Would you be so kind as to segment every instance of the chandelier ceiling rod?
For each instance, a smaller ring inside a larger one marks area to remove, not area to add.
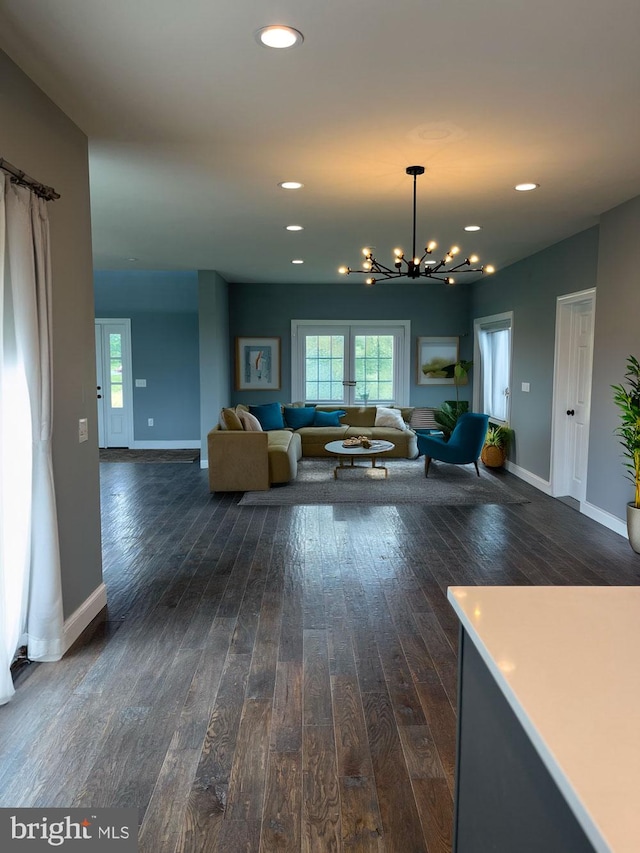
[[[394,249],[394,270],[375,259],[372,249],[366,248],[362,250],[365,259],[361,269],[354,270],[344,265],[337,270],[342,274],[358,273],[367,275],[366,284],[373,285],[376,281],[374,273],[384,279],[400,278],[404,277],[413,278],[425,277],[452,286],[457,282],[450,273],[494,273],[494,267],[490,265],[474,266],[480,259],[475,255],[471,255],[458,263],[454,262],[454,258],[460,251],[459,247],[453,246],[441,261],[437,262],[430,257],[437,244],[433,241],[428,243],[421,258],[416,253],[417,189],[417,176],[425,173],[425,167],[417,165],[406,167],[406,174],[413,176],[413,212],[412,235],[412,255],[410,260],[406,259],[401,249]]]

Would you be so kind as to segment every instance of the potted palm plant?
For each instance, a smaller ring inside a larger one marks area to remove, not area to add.
[[[624,464],[627,470],[627,476],[634,485],[635,494],[634,499],[627,504],[627,528],[631,546],[636,553],[640,553],[640,362],[633,355],[627,358],[627,368],[625,374],[625,384],[613,385],[614,401],[619,410],[621,422],[615,431],[623,448]]]
[[[453,382],[456,392],[456,400],[446,401],[441,405],[440,409],[434,413],[434,419],[444,434],[445,440],[449,438],[460,416],[469,410],[469,402],[459,400],[459,386],[466,383],[467,379],[467,374],[472,366],[473,362],[469,360],[460,360],[454,365],[453,374]]]

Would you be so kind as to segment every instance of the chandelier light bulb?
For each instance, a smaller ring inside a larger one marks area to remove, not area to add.
[[[453,259],[452,255],[449,253],[448,252],[444,259],[444,263],[451,263]]]
[[[434,241],[430,241],[425,250],[429,253],[436,249],[438,244]]]
[[[447,280],[447,284],[450,286],[456,285],[455,284],[455,279],[451,277],[450,276]]]
[[[460,252],[460,248],[457,246],[453,246],[450,250],[449,254],[452,256],[454,256]]]
[[[477,255],[473,254],[468,258],[469,263],[476,263],[479,261],[479,257]]]
[[[363,262],[363,270],[367,271],[371,270],[371,261],[367,260]]]
[[[489,264],[490,265],[485,265],[483,268],[483,272],[489,274],[491,274],[495,272],[495,268],[493,265]]]
[[[346,266],[340,266],[338,269],[339,274],[345,275],[349,273],[349,268]]]
[[[366,284],[371,286],[372,285],[375,283],[375,279],[370,277],[368,278],[367,278],[365,282]]]
[[[396,247],[393,251],[394,255],[398,258],[402,258],[404,254],[402,249]]]

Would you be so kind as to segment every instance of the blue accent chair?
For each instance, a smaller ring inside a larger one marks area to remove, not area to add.
[[[461,415],[448,441],[440,437],[417,434],[418,449],[425,457],[425,477],[428,476],[429,467],[432,459],[454,464],[475,464],[477,476],[480,476],[477,461],[483,448],[488,426],[488,415],[477,413],[466,413]]]

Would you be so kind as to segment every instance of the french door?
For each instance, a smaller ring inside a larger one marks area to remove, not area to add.
[[[408,405],[409,383],[409,321],[377,322],[294,321],[292,323],[292,395],[294,400],[316,403],[353,405],[357,404]]]
[[[98,419],[98,443],[100,448],[115,447],[130,447],[133,439],[133,412],[130,334],[130,319],[95,319],[95,325]]]

